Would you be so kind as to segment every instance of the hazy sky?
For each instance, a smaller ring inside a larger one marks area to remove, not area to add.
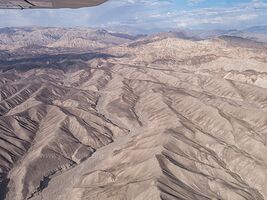
[[[107,27],[120,27],[129,26],[134,29],[162,29],[185,28],[199,29],[200,28],[222,28],[226,29],[233,28],[245,28],[250,26],[263,25],[267,25],[267,0],[112,0],[100,6],[92,8],[75,9],[43,10],[0,10],[0,27],[17,26],[65,26],[69,27],[76,26]]]

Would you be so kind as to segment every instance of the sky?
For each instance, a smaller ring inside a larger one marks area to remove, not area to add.
[[[244,29],[253,26],[267,25],[267,0],[109,0],[108,2],[99,6],[90,8],[74,9],[42,10],[0,10],[0,27],[32,26],[75,27],[96,27],[110,29],[141,30],[139,31],[153,30],[194,29]]]

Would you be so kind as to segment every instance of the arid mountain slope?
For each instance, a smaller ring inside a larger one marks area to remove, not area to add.
[[[129,42],[137,38],[137,37],[124,34],[118,34],[109,32],[105,30],[100,30],[88,28],[36,28],[26,27],[24,28],[0,28],[0,49],[13,50],[13,51],[19,49],[20,53],[23,49],[30,49],[34,52],[38,52],[41,48],[40,52],[44,51],[44,47],[49,48],[55,49],[58,51],[66,49],[71,49],[82,50],[80,49],[88,50],[104,48],[124,43]]]
[[[79,199],[98,200],[173,200],[180,199],[193,200],[267,200],[267,50],[263,46],[238,44],[223,38],[204,41],[192,41],[166,37],[155,39],[141,40],[100,50],[97,55],[108,55],[87,58],[80,62],[72,57],[65,59],[69,62],[73,61],[69,69],[63,61],[41,67],[19,68],[14,64],[1,73],[0,88],[0,160],[2,183],[1,190],[2,198],[10,200],[51,200]],[[31,59],[25,58],[26,65],[32,63]],[[1,67],[7,67],[10,63],[6,62]]]

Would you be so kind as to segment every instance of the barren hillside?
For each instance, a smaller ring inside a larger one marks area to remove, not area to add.
[[[191,200],[263,200],[267,198],[267,50],[265,45],[235,38],[222,38],[200,41],[182,40],[165,34],[163,38],[159,35],[110,46],[87,53],[58,53],[53,49],[54,54],[29,56],[29,51],[23,56],[15,57],[16,51],[9,50],[2,53],[0,81],[0,157],[1,191],[2,199],[13,200],[52,200],[87,200],[174,200],[178,199]],[[46,49],[61,44],[57,42]]]

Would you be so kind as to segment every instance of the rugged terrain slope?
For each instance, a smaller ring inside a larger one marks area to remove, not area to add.
[[[4,50],[0,66],[2,70],[0,77],[0,140],[1,198],[9,200],[48,200],[52,199],[59,200],[71,199],[76,200],[174,200],[178,199],[193,200],[267,200],[267,52],[266,47],[234,38],[223,38],[201,41],[194,41],[156,35],[152,38],[145,38],[92,52],[88,55],[80,54],[71,55],[59,54],[43,58],[44,55],[25,56],[18,59],[12,56],[7,58]]]

